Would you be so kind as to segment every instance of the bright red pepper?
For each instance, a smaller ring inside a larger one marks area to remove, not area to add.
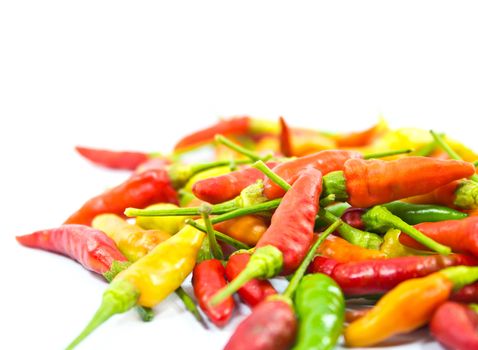
[[[65,224],[77,224],[90,225],[95,216],[105,213],[111,213],[119,215],[123,215],[124,210],[129,207],[143,208],[149,205],[160,202],[178,203],[177,195],[171,184],[167,171],[163,169],[156,169],[133,175],[127,180],[121,184],[89,200],[77,211],[70,216],[65,222]]]
[[[307,168],[314,168],[320,171],[324,175],[328,174],[329,172],[342,170],[346,161],[355,158],[362,158],[361,154],[355,151],[337,150],[324,150],[316,153],[301,157],[279,164],[273,168],[273,171],[291,185],[297,179],[301,171]],[[270,199],[281,198],[284,194],[284,190],[268,178],[264,179],[264,190],[263,192],[266,198]]]
[[[290,349],[294,342],[297,330],[297,321],[292,306],[288,303],[279,299],[268,299],[257,306],[253,311],[238,327],[223,350],[285,350]]]
[[[253,279],[244,285],[238,290],[238,294],[245,303],[251,307],[254,307],[271,295],[277,294],[277,292],[270,282],[264,279]],[[229,281],[232,281],[247,265],[250,259],[250,253],[236,253],[229,257],[229,259],[226,265],[226,276]]]
[[[470,253],[478,257],[478,217],[474,216],[459,220],[450,220],[438,222],[431,222],[421,223],[413,226],[425,235],[440,243],[451,247],[453,251],[457,252]],[[400,242],[405,245],[415,248],[422,249],[427,249],[407,235],[400,235]]]
[[[57,228],[38,231],[31,234],[16,237],[17,241],[25,246],[46,250],[67,256],[75,260],[87,269],[95,272],[99,274],[104,274],[111,270],[114,262],[127,262],[127,260],[115,245],[114,241],[101,231],[82,225],[63,225]]]
[[[314,260],[309,268],[309,272],[316,273],[323,273],[328,275],[336,281],[346,295],[362,295],[381,294],[390,290],[403,281],[413,278],[422,277],[438,271],[446,267],[462,265],[473,266],[478,265],[478,260],[469,256],[458,254],[446,256],[439,255],[421,256],[410,256],[387,259],[367,260],[345,263],[340,263],[332,259],[317,256]]]
[[[150,157],[149,155],[143,152],[129,151],[118,151],[99,149],[77,146],[75,148],[77,152],[87,159],[96,164],[113,169],[119,169],[134,170],[141,164],[147,161]]]
[[[468,285],[453,293],[450,299],[454,301],[466,303],[477,303],[478,301],[478,283],[474,283],[469,285]]]
[[[444,346],[449,349],[458,350],[469,350],[478,349],[478,314],[466,305],[454,302],[444,302],[435,312],[430,323],[430,330],[434,337]]]
[[[283,156],[288,157],[289,157],[293,156],[293,152],[291,138],[291,131],[284,118],[282,116],[279,118],[280,132],[279,136],[280,144],[280,150]]]
[[[198,181],[193,186],[192,190],[195,196],[200,199],[213,204],[221,203],[234,198],[240,194],[243,189],[250,185],[254,184],[257,180],[261,180],[265,178],[264,174],[260,170],[250,167],[245,167],[242,169],[234,171],[227,174]],[[270,168],[274,168],[279,162],[267,162],[266,165]]]
[[[231,318],[235,306],[233,298],[229,297],[219,305],[212,307],[208,304],[211,296],[215,294],[215,293],[228,284],[225,278],[225,269],[220,261],[216,259],[209,259],[201,262],[196,265],[193,271],[193,275],[192,282],[195,296],[198,300],[200,306],[214,324],[220,327],[224,326]]]

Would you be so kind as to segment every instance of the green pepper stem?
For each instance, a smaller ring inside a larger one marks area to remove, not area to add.
[[[127,208],[124,213],[127,217],[148,216],[192,216],[201,215],[200,211],[200,207],[191,207],[189,208],[160,209],[147,209]],[[222,214],[238,208],[237,201],[233,200],[211,206],[212,207],[211,214]]]
[[[153,320],[155,315],[154,314],[154,310],[148,307],[136,306],[136,309],[143,322],[149,322]]]
[[[191,171],[193,175],[206,170],[217,167],[224,166],[231,166],[232,163],[234,165],[233,166],[245,164],[250,164],[252,161],[249,159],[242,159],[238,160],[232,159],[230,160],[223,160],[215,161],[207,163],[193,164],[191,166]]]
[[[451,249],[448,247],[439,243],[428,237],[398,217],[392,214],[389,210],[382,206],[377,205],[371,209],[366,214],[362,215],[362,219],[365,225],[371,229],[381,230],[385,230],[391,227],[396,228],[400,230],[428,248],[440,254],[447,255],[451,253]]]
[[[287,183],[284,179],[275,173],[261,160],[260,160],[251,165],[265,174],[269,179],[275,183],[284,190],[287,191],[291,188],[291,185]]]
[[[99,326],[111,317],[116,314],[122,313],[132,308],[136,303],[139,297],[139,292],[136,287],[129,282],[120,280],[112,282],[108,287],[108,289],[104,292],[102,302],[96,313],[78,337],[71,342],[66,349],[70,350],[74,348],[92,332]]]
[[[213,258],[220,260],[224,259],[223,253],[216,239],[214,230],[211,221],[209,214],[211,211],[211,207],[207,205],[202,205],[200,209],[201,215],[204,221],[206,229],[207,236],[212,254]]]
[[[478,161],[474,161],[476,162],[473,162],[473,165],[476,167],[478,167]],[[475,304],[474,303],[474,305],[475,305]]]
[[[469,308],[476,313],[478,313],[478,304],[474,303],[470,303],[472,304],[468,304]]]
[[[405,148],[407,149],[401,149],[388,151],[375,153],[363,155],[363,159],[369,159],[382,158],[390,156],[398,155],[403,154],[407,154],[413,152],[413,149]]]
[[[237,152],[249,158],[253,161],[257,161],[263,159],[259,155],[241,146],[227,138],[222,135],[216,135],[215,140],[216,142],[220,143]]]
[[[312,246],[308,252],[306,256],[299,267],[295,272],[288,286],[282,295],[291,299],[293,295],[308,267],[314,258],[317,250],[321,243],[344,222],[340,219],[336,219],[336,221],[327,228],[320,236]]]
[[[209,328],[207,324],[201,315],[194,300],[190,297],[182,287],[178,287],[180,288],[176,289],[175,293],[180,299],[185,307],[204,328],[207,329]]]
[[[348,199],[348,195],[346,187],[346,180],[343,171],[335,171],[327,174],[323,176],[323,188],[322,192],[321,197],[322,198],[326,197],[332,194],[334,194],[337,201],[345,201]]]
[[[249,249],[251,248],[247,245],[235,239],[216,230],[214,230],[214,233],[215,237],[223,242],[228,244],[237,249]],[[207,231],[206,227],[191,219],[187,219],[185,223],[203,232],[207,233]]]
[[[260,212],[272,210],[277,208],[281,202],[282,198],[278,198],[273,200],[241,208],[227,212],[223,214],[212,218],[211,221],[214,224],[229,220],[237,217]]]
[[[474,182],[475,181],[465,179],[461,181],[458,187],[455,192],[455,199],[453,204],[460,208],[465,209],[478,209],[478,183]]]
[[[434,139],[437,144],[448,154],[451,159],[459,160],[463,160],[445,141],[442,136],[438,134],[432,130],[430,130],[430,132]],[[475,174],[469,177],[473,181],[478,182],[478,174]]]
[[[453,290],[458,290],[462,288],[467,285],[474,283],[478,280],[478,267],[458,266],[446,268],[438,272],[441,274],[444,274],[453,284]]]
[[[279,274],[282,269],[283,261],[283,256],[281,251],[277,248],[271,245],[267,245],[256,249],[254,253],[252,254],[250,259],[244,270],[226,286],[221,289],[215,294],[211,298],[209,303],[211,307],[213,307],[223,302],[227,298],[231,296],[245,284],[255,278],[271,278]]]
[[[431,141],[431,142],[421,147],[413,152],[412,153],[411,155],[416,156],[421,156],[426,157],[430,155],[435,149],[436,147],[436,143],[435,141]]]

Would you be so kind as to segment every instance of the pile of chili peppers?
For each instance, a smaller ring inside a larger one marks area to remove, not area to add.
[[[242,116],[222,120],[214,125],[186,136],[177,142],[171,155],[77,147],[78,153],[98,166],[132,171],[125,181],[88,200],[57,227],[17,236],[19,244],[65,255],[78,262],[85,268],[103,276],[107,282],[99,307],[88,325],[66,348],[72,349],[109,318],[135,307],[144,322],[154,319],[154,307],[172,293],[176,293],[188,311],[207,329],[206,317],[215,327],[224,327],[234,316],[238,303],[245,303],[252,311],[239,325],[224,349],[334,349],[342,334],[346,347],[359,347],[379,345],[397,335],[407,333],[428,325],[432,336],[448,349],[478,349],[478,268],[478,176],[476,170],[478,156],[460,143],[441,134],[417,129],[390,129],[383,119],[367,130],[345,134],[290,127],[282,117],[276,122]],[[205,147],[213,150],[214,160],[195,164],[183,163],[183,155]],[[289,282],[285,291],[275,290],[269,279],[278,277]],[[190,295],[181,287],[190,274],[194,295]]]

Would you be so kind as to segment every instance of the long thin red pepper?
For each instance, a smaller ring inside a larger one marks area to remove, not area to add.
[[[291,136],[291,131],[284,118],[282,116],[279,118],[280,132],[279,136],[280,144],[280,150],[283,156],[288,157],[294,156],[293,155],[293,150]]]
[[[271,295],[277,294],[276,290],[268,280],[253,279],[241,287],[238,291],[239,296],[245,303],[251,307],[254,307]],[[247,265],[250,259],[250,254],[246,252],[239,252],[230,256],[226,265],[226,276],[229,281],[231,281],[241,273]]]
[[[212,204],[221,203],[234,198],[240,194],[243,189],[250,185],[254,184],[257,180],[261,180],[265,178],[264,174],[260,171],[252,167],[247,166],[242,169],[231,172],[227,174],[198,181],[193,186],[192,190],[195,196],[200,199]],[[266,165],[270,168],[274,168],[279,162],[267,162]]]
[[[115,245],[114,241],[101,231],[82,225],[72,225],[63,225],[57,228],[38,231],[31,234],[16,237],[17,241],[25,246],[46,250],[67,256],[75,260],[87,269],[102,275],[111,271],[115,262],[120,263],[127,263],[127,260]]]
[[[135,170],[139,165],[147,161],[150,157],[147,153],[134,151],[117,151],[84,147],[80,146],[74,147],[78,153],[87,159],[94,163],[108,168],[115,169]]]
[[[346,295],[362,295],[381,294],[390,290],[403,281],[413,278],[422,277],[438,271],[446,267],[462,265],[474,266],[478,264],[478,260],[469,256],[458,254],[446,256],[437,255],[423,256],[412,256],[387,259],[367,260],[345,263],[340,263],[332,259],[317,256],[309,267],[309,272],[316,273],[323,273],[328,275],[336,281]]]
[[[199,304],[202,309],[207,315],[210,320],[217,326],[222,327],[230,320],[235,306],[232,296],[216,306],[212,307],[208,304],[211,296],[228,284],[225,278],[225,269],[220,260],[214,259],[208,259],[196,264],[194,269],[192,282],[195,295],[198,299]]]
[[[459,350],[469,350],[478,349],[478,313],[466,305],[454,302],[446,302],[439,307],[435,312],[430,323],[430,331],[437,340],[448,349]]]
[[[413,226],[425,235],[442,244],[449,246],[454,252],[470,253],[478,257],[478,217],[474,216],[459,220],[450,220],[438,222],[431,222],[421,223]],[[415,248],[422,249],[427,249],[407,235],[400,235],[400,242],[405,245]]]
[[[123,215],[124,210],[129,207],[136,207],[143,208],[154,203],[163,202],[178,203],[177,195],[171,184],[167,171],[163,169],[156,169],[133,175],[127,180],[121,184],[89,200],[77,211],[70,216],[65,222],[65,224],[77,224],[90,225],[95,216],[105,213],[113,213],[119,215]]]

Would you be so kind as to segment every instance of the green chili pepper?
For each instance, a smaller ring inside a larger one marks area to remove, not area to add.
[[[467,214],[444,206],[421,204],[414,204],[397,201],[382,205],[393,214],[399,217],[408,224],[413,225],[423,222],[433,222],[449,220],[455,220],[462,219],[468,216]]]
[[[323,274],[310,274],[303,277],[295,293],[294,302],[296,313],[299,320],[299,326],[297,340],[293,350],[329,350],[334,348],[342,332],[345,315],[345,302],[344,297],[340,288],[333,279]]]

